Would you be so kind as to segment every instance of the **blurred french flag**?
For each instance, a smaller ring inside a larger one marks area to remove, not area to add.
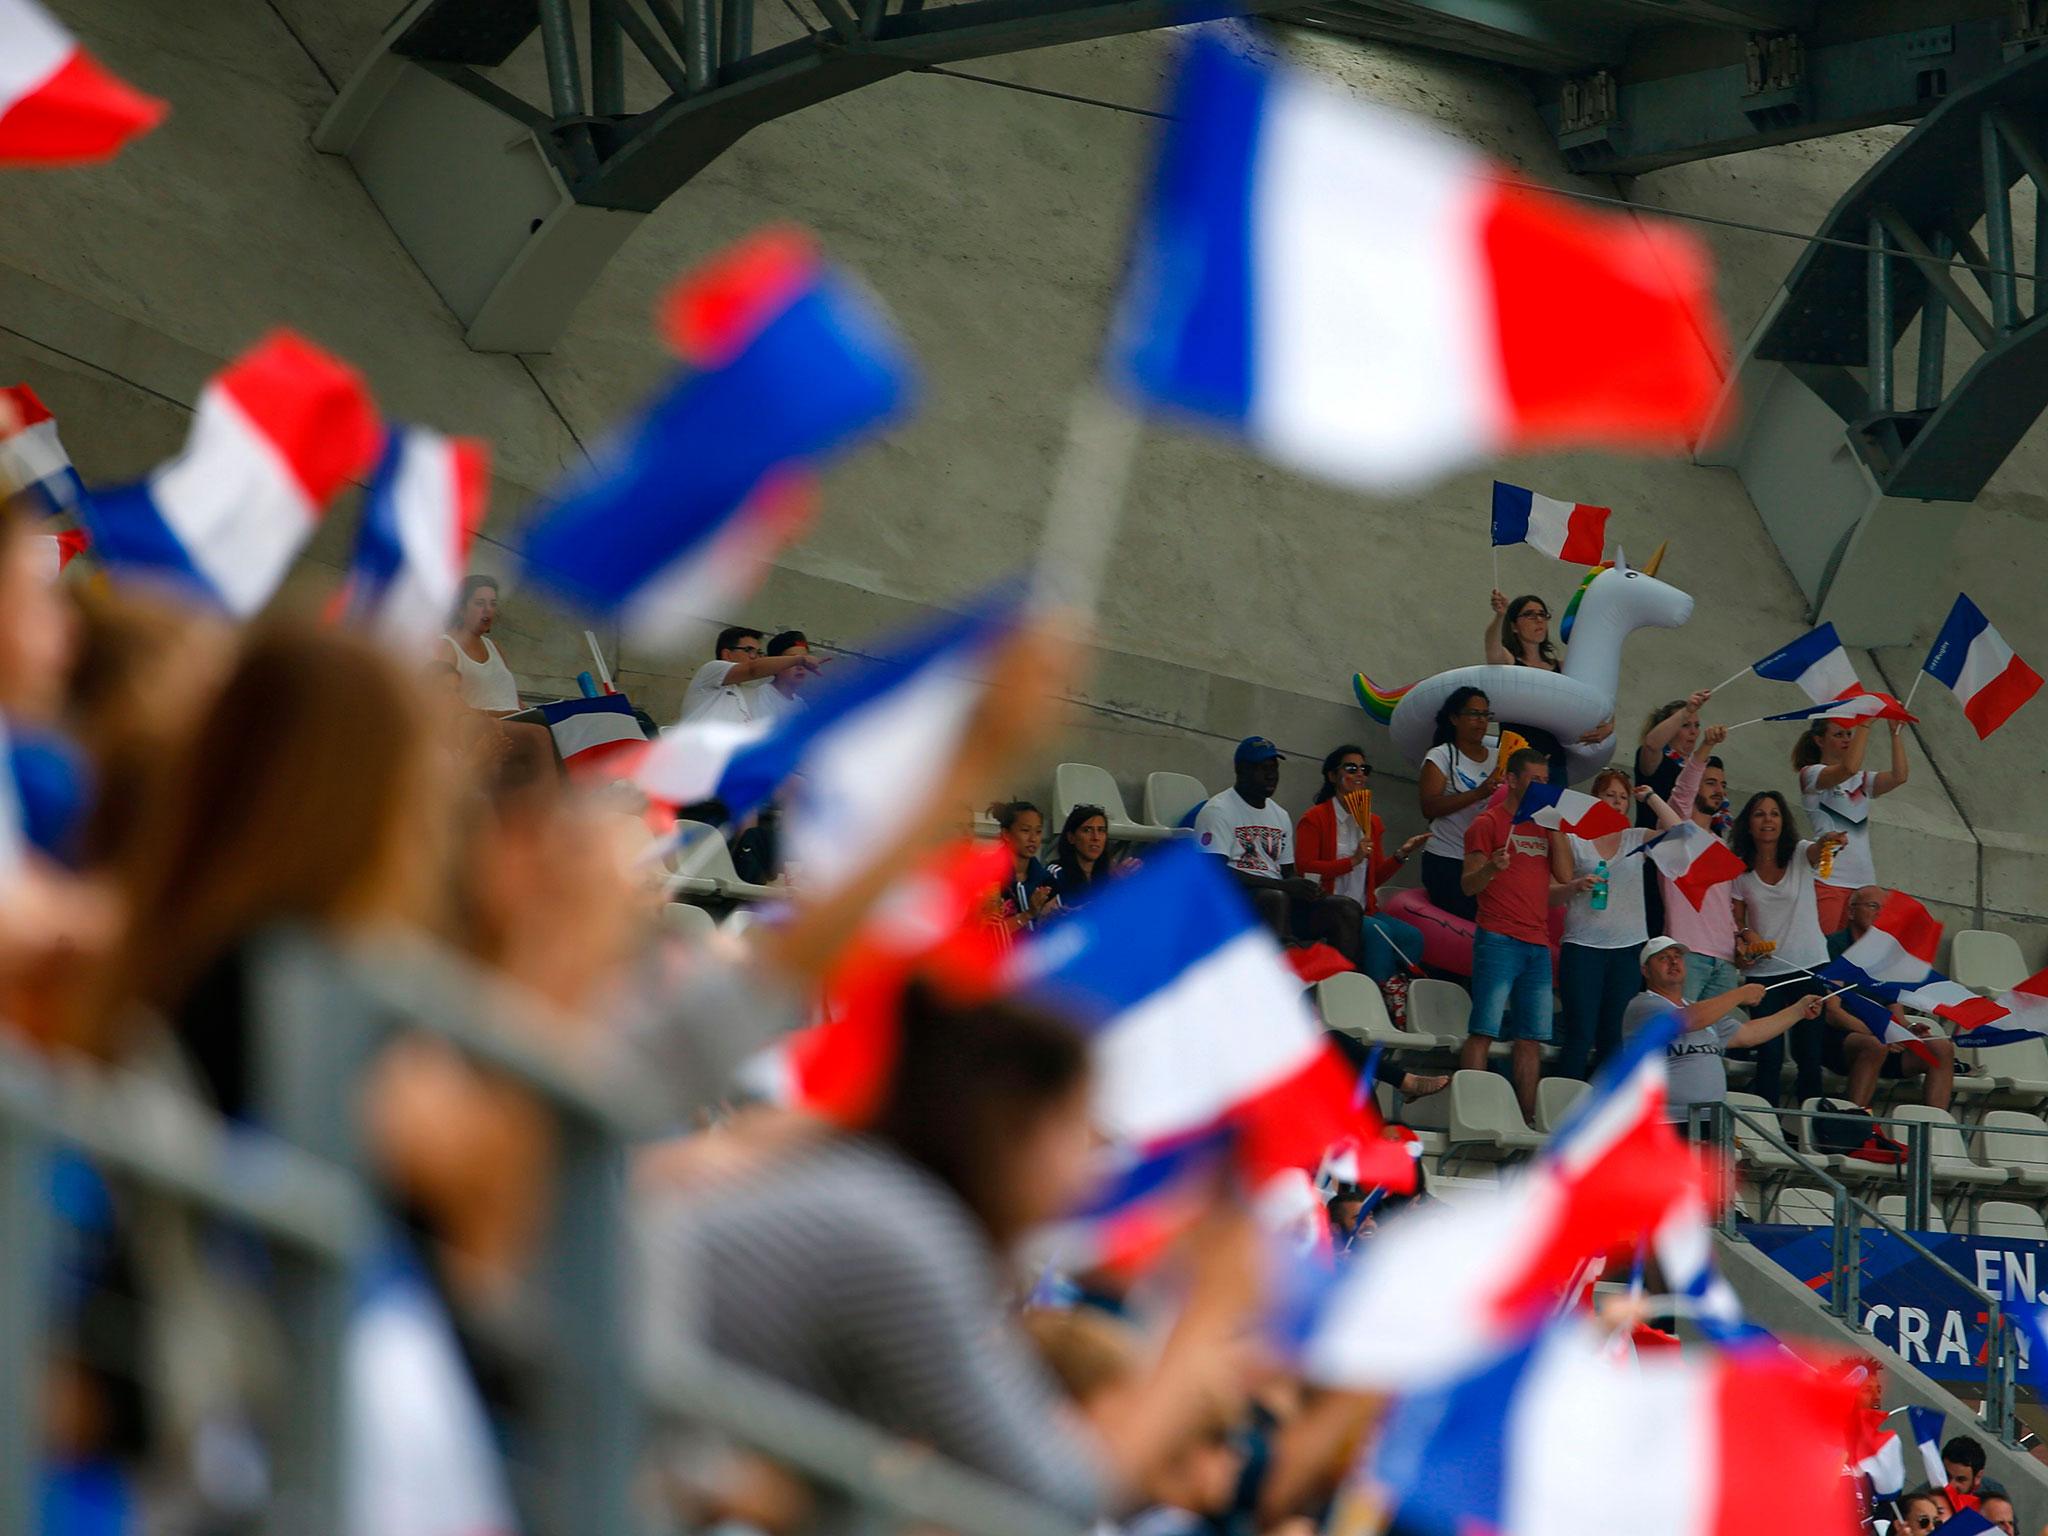
[[[84,511],[96,554],[110,572],[168,582],[243,619],[265,605],[341,485],[368,469],[381,441],[377,416],[366,386],[351,368],[293,333],[278,331],[263,339],[211,380],[201,393],[184,449],[140,483],[93,495]]]
[[[32,497],[45,511],[55,514],[74,510],[85,497],[84,487],[59,436],[56,419],[30,386],[23,384],[0,389],[14,420],[13,430],[0,437],[0,494],[22,494]]]
[[[369,489],[341,605],[343,621],[403,645],[431,640],[446,625],[488,502],[490,455],[488,445],[478,439],[450,438],[425,428],[394,425],[389,431]]]
[[[1211,32],[1184,51],[1111,345],[1111,374],[1140,399],[1245,437],[1272,458],[1362,489],[1402,489],[1479,458],[1535,447],[1602,444],[1674,447],[1698,436],[1720,386],[1724,348],[1704,246],[1677,230],[1627,217],[1589,214],[1399,116],[1244,56]]]
[[[33,0],[0,0],[0,164],[59,165],[96,161],[113,155],[129,140],[152,129],[168,111],[164,103],[137,92],[98,64],[60,23]]]
[[[1816,705],[1863,692],[1863,687],[1832,622],[1823,624],[1754,664],[1750,670],[1761,678],[1795,683]]]
[[[691,371],[670,384],[595,450],[591,462],[558,484],[514,541],[530,578],[573,607],[619,621],[633,638],[650,645],[674,642],[692,622],[715,614],[757,585],[769,559],[804,525],[815,499],[814,472],[831,454],[899,417],[912,391],[911,365],[882,310],[851,278],[830,267],[807,234],[781,228],[752,237],[682,281],[666,303],[665,329]]]

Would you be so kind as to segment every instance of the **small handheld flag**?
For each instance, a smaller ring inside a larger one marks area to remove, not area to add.
[[[1585,566],[1598,563],[1602,558],[1606,525],[1612,510],[1581,503],[1567,503],[1495,480],[1492,495],[1491,544],[1496,547],[1525,544],[1554,559]]]
[[[1602,799],[1550,783],[1532,783],[1527,787],[1513,819],[1515,823],[1529,822],[1587,839],[1593,839],[1628,830],[1631,822]]]
[[[57,422],[33,389],[25,384],[0,389],[14,421],[13,430],[0,439],[0,496],[28,495],[46,511],[53,514],[74,510],[84,498],[84,487],[58,434]]]
[[[168,111],[164,103],[137,92],[98,64],[36,0],[0,0],[0,165],[66,165],[108,159],[130,139],[152,130]]]
[[[1800,709],[1766,716],[1743,724],[1821,719],[1854,722],[1882,719],[1914,724],[1917,720],[1896,698],[1883,692],[1861,691]]]
[[[1736,879],[1747,872],[1747,866],[1718,838],[1691,822],[1684,822],[1642,845],[1635,852],[1647,856],[1696,911],[1702,909],[1707,892],[1717,885]]]
[[[35,535],[46,561],[44,573],[48,580],[54,582],[77,555],[89,546],[89,536],[84,529],[72,529],[53,534]]]
[[[575,779],[595,782],[629,775],[634,760],[645,750],[646,736],[625,695],[617,693],[595,697],[564,700],[541,706],[541,712],[566,771]]]
[[[489,448],[480,439],[448,438],[424,428],[392,426],[369,489],[342,606],[345,621],[404,644],[428,640],[443,628],[460,586],[469,551],[489,499]]]
[[[1815,703],[1823,703],[1864,691],[1832,623],[1826,623],[1753,664],[1750,670],[1761,678],[1794,683]]]
[[[2019,658],[1968,596],[1959,594],[1923,665],[1923,671],[1948,687],[1955,695],[1981,740],[1989,737],[2041,689],[2043,677]]]

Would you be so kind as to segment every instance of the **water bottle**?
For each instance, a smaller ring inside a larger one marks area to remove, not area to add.
[[[1594,873],[1594,882],[1590,891],[1590,905],[1593,911],[1606,911],[1609,900],[1609,868],[1606,860],[1600,860]]]

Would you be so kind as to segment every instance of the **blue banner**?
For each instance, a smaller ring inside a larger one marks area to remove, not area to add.
[[[1859,1322],[1880,1342],[1936,1380],[1983,1381],[1987,1324],[1981,1300],[1894,1234],[1878,1229],[1863,1231],[1859,1248]],[[2048,1243],[2031,1239],[1915,1233],[1915,1238],[1936,1257],[1985,1291],[2005,1301],[2019,1295],[2048,1304]],[[1831,1227],[1744,1224],[1742,1235],[1826,1302],[1831,1299],[1834,1280]],[[2048,1378],[2043,1362],[2031,1357],[2024,1332],[2020,1335],[2019,1382],[2037,1384]]]

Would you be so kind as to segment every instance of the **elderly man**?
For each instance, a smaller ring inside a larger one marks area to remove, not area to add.
[[[1921,1102],[1931,1108],[1949,1108],[1956,1066],[1954,1044],[1929,1024],[1910,1018],[1899,1005],[1855,989],[1827,1001],[1824,1018],[1829,1027],[1823,1039],[1823,1060],[1829,1069],[1847,1078],[1847,1097],[1866,1110],[1871,1107],[1879,1079],[1922,1078]],[[1848,906],[1848,927],[1828,940],[1831,958],[1837,958],[1854,942],[1869,932],[1888,894],[1879,886],[1867,885],[1852,891]],[[1918,1049],[1882,1040],[1870,1020],[1883,1010],[1920,1038]],[[1860,1013],[1846,1005],[1849,997],[1858,997],[1864,1005]]]

